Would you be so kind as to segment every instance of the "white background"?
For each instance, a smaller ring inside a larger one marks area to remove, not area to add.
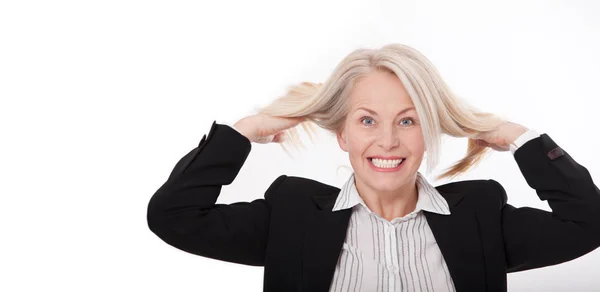
[[[241,1],[3,1],[0,5],[0,120],[1,138],[0,245],[1,291],[262,291],[263,269],[207,259],[180,251],[159,240],[147,227],[146,210],[149,199],[164,182],[178,160],[196,146],[214,120],[229,125],[282,94],[287,86],[304,81],[323,82],[342,58],[358,47],[376,48],[393,41],[415,47],[432,60],[454,91],[481,109],[491,111],[548,135],[600,180],[598,91],[600,60],[600,4],[596,1],[419,1],[363,0]],[[280,174],[304,176],[340,187],[347,177],[349,161],[332,136],[323,133],[317,143],[289,158],[277,144],[255,145],[233,185],[223,187],[220,203],[247,201],[262,197],[267,187]],[[562,265],[508,275],[510,291],[597,291],[600,287],[600,249]],[[506,188],[510,204],[548,209],[523,178],[510,152],[492,154],[478,167],[460,179],[495,178]],[[465,155],[465,139],[446,139],[440,170]],[[430,180],[435,186],[446,182]]]

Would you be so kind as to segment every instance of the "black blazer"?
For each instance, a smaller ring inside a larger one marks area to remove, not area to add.
[[[232,183],[243,165],[251,149],[250,141],[234,129],[214,121],[208,135],[203,136],[199,144],[179,161],[166,181],[150,199],[147,216],[149,228],[165,242],[179,249],[201,256],[245,265],[264,266],[264,291],[328,291],[345,237],[351,209],[331,213],[332,208],[340,189],[311,179],[282,175],[277,178],[266,191],[264,199],[230,204],[215,204],[223,186]],[[449,203],[451,216],[444,216],[424,211],[425,215],[449,269],[457,291],[507,291],[506,274],[562,263],[584,255],[600,246],[600,193],[586,168],[577,163],[545,133],[521,146],[513,155],[529,186],[535,189],[541,200],[547,200],[553,212],[526,207],[516,208],[507,203],[507,196],[503,187],[493,179],[460,181],[435,187]]]

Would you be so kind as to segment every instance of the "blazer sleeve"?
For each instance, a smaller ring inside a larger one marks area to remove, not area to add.
[[[517,208],[507,203],[507,196],[503,187],[496,181],[490,180],[502,194],[502,226],[506,256],[507,272],[510,273],[553,265],[572,260],[592,251],[600,246],[600,191],[593,181],[587,169],[575,161],[566,151],[562,149],[546,134],[525,143],[513,155],[528,185],[534,189],[541,200],[547,201],[553,212],[527,207]]]
[[[168,244],[186,252],[210,258],[236,263],[257,266],[264,266],[265,250],[268,236],[271,200],[276,188],[285,179],[284,175],[277,178],[265,192],[265,198],[257,199],[251,202],[239,202],[231,204],[215,204],[223,185],[229,185],[238,174],[251,149],[251,142],[244,136],[228,125],[219,124],[214,121],[208,135],[203,136],[198,146],[185,155],[175,166],[167,180],[152,196],[147,207],[147,222],[151,231]]]

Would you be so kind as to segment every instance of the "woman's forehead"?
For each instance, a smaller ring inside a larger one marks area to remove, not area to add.
[[[374,98],[358,98],[350,102],[349,107],[349,112],[365,112],[371,114],[375,114],[394,113],[398,115],[412,111],[417,111],[412,100],[403,100],[399,98],[395,98],[391,100],[380,99]]]

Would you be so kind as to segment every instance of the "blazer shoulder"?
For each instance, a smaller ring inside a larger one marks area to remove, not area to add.
[[[493,179],[475,179],[473,180],[465,180],[452,182],[437,186],[436,188],[442,196],[447,197],[459,194],[467,200],[474,201],[477,205],[486,204],[493,204],[500,208],[507,202],[507,196],[505,191],[500,183]]]
[[[285,188],[288,189],[295,190],[311,194],[312,193],[326,193],[333,192],[341,190],[336,187],[310,178],[295,176],[286,176],[285,184],[286,184]]]
[[[288,198],[289,194],[301,196],[307,196],[323,194],[329,194],[339,192],[340,189],[334,186],[312,179],[304,177],[284,175],[282,174],[270,185],[265,195],[266,200],[273,200],[276,193],[286,193]]]

